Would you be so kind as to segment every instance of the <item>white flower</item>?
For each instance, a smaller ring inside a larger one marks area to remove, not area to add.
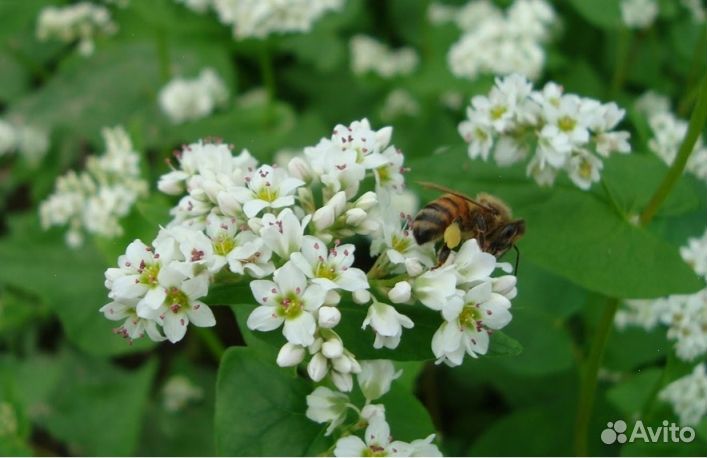
[[[412,450],[411,457],[441,457],[443,456],[439,449],[436,445],[432,443],[435,437],[435,434],[432,434],[427,437],[428,438],[415,440],[410,443]]]
[[[625,25],[631,28],[635,28],[640,29],[650,27],[655,20],[658,14],[658,5],[656,0],[621,0],[620,6],[622,19]]]
[[[15,129],[10,123],[0,120],[0,157],[11,152],[15,149],[16,145],[16,134]]]
[[[368,402],[378,399],[389,391],[391,383],[402,375],[402,370],[396,371],[393,362],[389,360],[371,360],[369,361],[361,361],[361,371],[357,376],[359,386],[367,401]]]
[[[403,191],[404,185],[404,181],[403,174],[404,170],[403,165],[404,158],[402,151],[392,146],[383,151],[382,156],[387,160],[386,164],[376,168],[374,171],[378,188],[389,189],[399,192]]]
[[[637,111],[642,114],[648,119],[653,114],[669,112],[670,110],[670,100],[667,96],[649,89],[636,99],[634,106]]]
[[[319,285],[326,290],[338,288],[348,291],[355,291],[368,288],[368,282],[365,273],[360,269],[351,267],[354,260],[355,245],[350,244],[340,245],[328,250],[325,243],[313,236],[304,236],[301,247],[301,252],[292,253],[289,258],[313,283]]]
[[[678,416],[682,425],[697,426],[707,413],[707,367],[704,362],[694,367],[693,372],[671,383],[660,391],[658,398],[671,404],[674,410]]]
[[[408,444],[404,442],[391,440],[390,432],[390,428],[384,417],[380,416],[374,416],[369,422],[368,426],[365,432],[365,442],[356,436],[347,436],[339,439],[336,444],[334,451],[334,455],[338,457],[384,456],[410,456],[413,448]]]
[[[315,211],[312,217],[312,222],[317,231],[321,231],[330,227],[343,212],[345,208],[347,199],[345,191],[339,191],[323,206]]]
[[[163,404],[166,411],[174,413],[180,411],[190,402],[202,400],[204,396],[204,392],[202,388],[196,385],[183,375],[174,375],[168,379],[162,390],[163,398]]]
[[[697,274],[707,277],[707,258],[705,254],[707,251],[707,230],[699,237],[689,239],[686,246],[681,247],[680,250],[681,257],[690,265]]]
[[[367,315],[362,324],[362,329],[366,329],[369,324],[374,330],[376,334],[376,338],[374,342],[374,348],[380,348],[384,347],[393,349],[398,346],[404,328],[410,329],[415,326],[410,318],[401,314],[392,306],[374,300],[369,307]]]
[[[160,269],[159,278],[160,286],[164,288],[166,293],[162,306],[156,311],[160,313],[160,318],[163,322],[164,335],[173,343],[181,340],[185,335],[187,326],[189,322],[198,327],[214,327],[216,323],[213,313],[209,307],[198,299],[206,295],[208,291],[208,280],[203,276],[188,278],[179,271],[168,267]],[[138,315],[150,318],[154,316],[154,312],[148,309],[141,310],[138,304]]]
[[[81,2],[60,7],[48,6],[41,10],[37,23],[37,37],[41,42],[50,39],[57,39],[66,43],[79,40],[78,48],[80,53],[85,56],[92,54],[94,49],[94,36],[99,34],[112,35],[117,31],[117,25],[112,21],[109,10],[103,6],[85,2]]]
[[[370,37],[362,35],[357,35],[352,37],[350,42],[351,64],[351,69],[355,74],[360,75],[370,72],[375,73],[382,77],[387,79],[402,75],[406,75],[410,74],[415,70],[419,63],[419,59],[416,52],[411,48],[402,48],[394,50]]]
[[[505,296],[493,292],[492,283],[488,281],[475,286],[466,292],[461,303],[456,308],[456,313],[448,313],[445,317],[446,321],[442,324],[433,337],[432,344],[433,352],[437,358],[437,363],[444,362],[451,366],[461,365],[465,352],[473,357],[487,353],[489,341],[489,333],[494,330],[501,329],[511,321],[510,302]]]
[[[72,171],[57,179],[54,193],[41,203],[39,211],[43,228],[68,224],[69,230],[67,241],[80,242],[82,229],[89,233],[113,238],[123,234],[119,219],[128,214],[134,203],[147,192],[147,184],[140,176],[138,153],[134,151],[130,140],[122,126],[111,129],[103,129],[102,133],[106,144],[106,153],[102,156],[89,156],[86,162],[86,170],[78,174]]]
[[[257,38],[264,38],[269,35],[279,33],[308,32],[316,21],[328,11],[337,11],[343,8],[344,0],[289,0],[285,2],[278,0],[213,0],[213,7],[221,22],[231,26],[235,38],[240,39],[252,37]]]
[[[323,386],[319,386],[310,394],[306,397],[307,405],[306,415],[309,419],[318,423],[329,423],[325,432],[325,436],[329,435],[340,425],[345,421],[347,409],[349,405],[349,397],[342,393],[336,392]]]
[[[289,259],[290,254],[300,250],[303,242],[303,232],[310,219],[306,216],[301,222],[291,209],[287,208],[280,212],[278,216],[267,214],[262,218],[262,228],[260,231],[260,235],[267,246],[282,259]]]
[[[290,343],[307,346],[314,342],[314,333],[316,329],[316,321],[313,315],[324,302],[325,291],[319,285],[308,285],[306,278],[290,261],[274,272],[274,281],[264,280],[254,280],[250,284],[253,295],[260,305],[250,315],[247,322],[249,329],[263,331],[271,331],[284,324],[283,334]]]
[[[393,90],[387,95],[380,112],[380,116],[382,120],[389,122],[405,116],[414,117],[420,114],[420,106],[416,99],[405,89],[398,88]]]
[[[173,123],[177,124],[202,118],[212,113],[216,108],[224,105],[228,98],[228,91],[225,85],[213,68],[207,68],[202,70],[197,78],[191,80],[177,77],[168,82],[160,91],[159,96],[160,107]]]
[[[601,160],[591,154],[587,151],[582,149],[577,149],[569,160],[568,167],[568,174],[571,180],[581,189],[588,190],[594,182],[598,182],[600,178],[600,172],[603,167]]]
[[[113,321],[125,320],[123,324],[114,330],[115,333],[132,340],[142,337],[145,332],[152,340],[157,342],[165,340],[157,328],[158,322],[153,320],[142,318],[138,316],[136,311],[137,299],[120,299],[122,300],[113,301],[103,306],[99,311],[103,313],[106,319]]]
[[[412,288],[409,282],[405,281],[401,281],[396,283],[392,289],[388,292],[388,296],[391,301],[396,304],[408,302],[411,297]]]
[[[284,170],[266,165],[263,165],[245,178],[248,187],[235,187],[233,191],[237,200],[243,204],[243,210],[247,217],[251,218],[255,216],[262,210],[266,208],[271,208],[275,209],[290,206],[294,204],[294,191],[299,187],[305,184],[303,181],[288,176]]]
[[[496,267],[496,258],[492,255],[481,250],[476,239],[470,239],[465,241],[459,249],[454,255],[451,262],[459,284],[476,282],[488,278]]]
[[[444,310],[451,302],[457,302],[456,293],[456,286],[457,282],[456,275],[456,271],[451,265],[437,269],[427,271],[412,281],[412,287],[415,297],[424,305],[435,310]]]
[[[295,366],[302,362],[304,358],[305,354],[305,348],[299,345],[296,345],[288,342],[283,345],[278,353],[276,361],[279,367],[290,367]]]
[[[321,328],[325,328],[329,329],[337,326],[341,319],[341,313],[337,307],[329,306],[323,306],[319,309],[318,318],[318,324]]]
[[[106,287],[110,289],[109,297],[120,300],[125,299],[136,299],[140,301],[136,304],[138,310],[144,308],[155,310],[162,304],[166,296],[164,288],[159,284],[158,277],[162,267],[162,262],[170,260],[155,255],[154,249],[147,246],[140,240],[135,240],[126,248],[126,253],[118,258],[118,268],[109,268],[106,272]]]

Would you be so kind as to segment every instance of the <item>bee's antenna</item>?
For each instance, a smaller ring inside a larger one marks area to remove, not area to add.
[[[516,260],[514,270],[514,275],[516,275],[517,277],[518,268],[520,257],[520,252],[518,248],[514,243],[512,246],[516,253]]]

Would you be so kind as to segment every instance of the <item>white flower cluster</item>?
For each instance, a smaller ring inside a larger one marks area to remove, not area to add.
[[[163,398],[162,403],[165,410],[169,412],[178,412],[184,409],[189,403],[201,401],[204,397],[204,390],[199,386],[193,383],[189,378],[184,375],[174,375],[168,379],[163,387],[162,392]]]
[[[469,145],[468,150],[469,157],[487,160],[492,151],[498,166],[508,166],[523,160],[531,153],[527,145],[537,145],[527,166],[527,173],[541,186],[553,185],[558,172],[565,171],[576,186],[584,190],[600,179],[600,172],[603,166],[601,159],[615,152],[630,153],[629,132],[613,130],[624,116],[625,111],[612,102],[605,104],[593,99],[563,93],[563,87],[549,81],[541,91],[534,90],[530,82],[520,75],[512,75],[497,79],[488,96],[474,96],[467,110],[467,119],[459,124],[459,133]]]
[[[329,11],[337,11],[342,9],[345,0],[213,0],[213,7],[217,13],[221,22],[232,27],[234,37],[238,39],[247,38],[263,38],[269,35],[277,33],[308,32],[312,28],[312,24]]]
[[[0,157],[16,152],[26,159],[30,164],[35,165],[43,158],[49,147],[49,140],[47,132],[40,128],[34,126],[0,120]]]
[[[707,18],[707,7],[702,0],[681,0],[682,5],[687,9],[691,16],[694,22],[703,23]]]
[[[318,423],[329,423],[325,434],[329,435],[338,427],[345,424],[350,408],[355,414],[351,427],[360,430],[365,428],[363,439],[355,434],[339,438],[334,447],[334,456],[341,457],[380,456],[405,456],[414,457],[419,456],[436,457],[443,456],[433,442],[435,435],[433,434],[424,439],[416,440],[409,443],[392,440],[390,427],[386,420],[384,404],[371,404],[389,391],[394,380],[401,375],[403,371],[396,371],[393,363],[388,360],[361,361],[361,371],[357,376],[359,387],[366,400],[364,406],[360,409],[353,404],[347,395],[322,386],[317,387],[307,398],[308,407],[306,414],[308,418]]]
[[[173,123],[177,124],[202,118],[211,114],[214,110],[227,102],[229,95],[228,89],[217,73],[211,67],[202,70],[197,78],[191,80],[178,77],[173,79],[162,88],[159,94],[159,104],[162,110],[170,119]]]
[[[556,21],[556,15],[550,4],[543,0],[516,0],[505,12],[497,7],[490,0],[473,0],[459,9],[432,3],[428,14],[432,22],[440,23],[455,21],[465,34],[449,49],[448,62],[452,73],[457,77],[473,79],[482,74],[506,75],[514,73],[520,73],[534,80],[540,76],[545,60],[543,45],[550,38],[550,29]]]
[[[670,102],[668,98],[662,95],[649,91],[641,96],[636,103],[636,109],[646,116],[653,136],[649,141],[648,145],[650,149],[668,165],[672,164],[677,155],[678,150],[687,133],[688,127],[688,122],[677,117],[670,111]],[[707,180],[707,147],[701,135],[697,141],[691,154],[685,170],[703,180]]]
[[[389,122],[404,116],[409,116],[413,117],[418,115],[421,111],[420,106],[416,99],[413,97],[411,93],[402,88],[398,88],[391,91],[387,96],[384,101],[379,114],[382,120]]]
[[[85,56],[91,55],[95,49],[94,38],[97,34],[112,35],[117,31],[117,25],[113,22],[109,11],[106,7],[88,2],[81,2],[60,7],[54,6],[46,6],[39,14],[36,34],[39,40],[57,39],[66,43],[79,41],[78,47],[79,53]]]
[[[134,151],[130,138],[122,127],[104,128],[102,133],[106,146],[106,153],[101,156],[92,156],[87,159],[85,171],[78,173],[71,171],[57,179],[54,193],[41,203],[39,210],[42,227],[46,229],[52,226],[70,225],[65,239],[70,246],[80,246],[83,241],[82,231],[106,237],[115,237],[124,233],[118,220],[128,213],[137,199],[147,193],[147,183],[140,177],[139,162],[139,154]]]
[[[371,37],[363,35],[356,35],[350,39],[351,68],[354,74],[361,75],[368,73],[374,73],[386,79],[392,78],[397,76],[408,75],[415,71],[419,63],[419,57],[414,49],[407,47],[394,50],[382,43]]]
[[[189,9],[197,13],[202,14],[207,12],[213,5],[213,0],[176,0],[176,2],[182,4]]]
[[[627,27],[637,29],[644,29],[650,27],[654,22],[658,15],[659,8],[656,0],[621,0],[620,6],[621,14],[623,22]]]
[[[671,404],[678,416],[682,425],[687,425],[696,426],[707,414],[707,366],[704,362],[694,367],[693,372],[673,382],[663,389],[659,394],[659,399]]]
[[[668,326],[667,338],[676,341],[675,348],[677,356],[686,361],[690,361],[707,352],[707,288],[690,295],[674,295],[662,298],[646,300],[632,300],[626,301],[626,307],[618,311],[615,320],[616,324],[620,329],[630,325],[638,325],[649,331],[659,324]],[[697,274],[701,276],[707,281],[707,260],[704,255],[707,251],[707,230],[701,237],[690,239],[687,245],[681,248],[680,253],[684,260],[691,265]]]

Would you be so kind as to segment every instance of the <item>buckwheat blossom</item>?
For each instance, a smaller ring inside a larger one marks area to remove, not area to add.
[[[696,426],[707,414],[707,366],[704,362],[694,367],[693,372],[671,383],[660,391],[659,395],[659,399],[672,405],[673,409],[679,418],[681,425]]]
[[[344,0],[290,0],[286,1],[276,0],[213,0],[213,7],[222,23],[231,26],[235,39],[254,38],[262,39],[269,35],[283,33],[299,33],[308,32],[316,21],[328,12],[341,10],[345,4]]]
[[[174,124],[178,124],[199,119],[208,116],[218,108],[224,106],[228,99],[229,93],[224,83],[214,69],[205,67],[195,79],[188,79],[177,77],[168,82],[160,91],[158,99],[160,108]]]
[[[653,114],[666,112],[670,112],[670,99],[663,94],[650,90],[645,92],[635,100],[634,104],[634,108],[648,119]]]
[[[175,0],[179,3],[182,4],[189,9],[197,13],[202,14],[206,13],[213,5],[213,0]]]
[[[349,400],[348,396],[342,393],[334,391],[324,386],[319,386],[310,394],[306,398],[307,405],[306,416],[311,420],[317,423],[329,423],[325,432],[326,436],[331,435],[332,432],[345,421],[347,410],[349,407]]]
[[[400,441],[393,441],[391,435],[390,427],[383,416],[375,416],[369,422],[364,435],[365,441],[358,437],[353,435],[340,438],[337,442],[334,451],[334,456],[341,457],[382,456],[411,456],[413,450],[411,444]]]
[[[305,184],[302,180],[288,176],[288,172],[280,168],[274,168],[268,165],[263,165],[245,177],[245,186],[236,186],[230,191],[243,206],[243,211],[248,218],[254,217],[264,209],[269,208],[276,209],[293,205],[295,201],[294,193],[297,188]]]
[[[313,283],[319,285],[326,290],[338,288],[348,291],[355,291],[361,289],[368,289],[368,282],[365,274],[362,270],[352,267],[354,259],[355,246],[351,244],[338,245],[328,250],[326,244],[318,238],[304,235],[300,252],[291,253],[291,260]]]
[[[622,19],[625,25],[630,28],[641,29],[650,27],[654,22],[658,14],[658,5],[656,0],[621,0],[620,6]]]
[[[407,47],[393,50],[386,45],[369,36],[361,35],[352,36],[350,43],[351,63],[351,68],[354,74],[361,75],[368,73],[374,73],[386,79],[406,75],[413,73],[419,64],[419,57],[414,49]]]
[[[38,18],[36,32],[37,38],[41,41],[53,39],[68,43],[78,41],[78,50],[81,55],[88,56],[92,54],[95,48],[94,39],[97,35],[113,35],[117,30],[117,25],[113,22],[109,10],[103,6],[87,2],[78,3],[64,6],[48,6],[42,9]]]
[[[204,392],[202,388],[195,384],[187,377],[183,375],[174,375],[168,379],[162,389],[162,404],[166,411],[174,413],[181,411],[190,403],[201,401],[204,397]]]
[[[368,402],[374,401],[390,391],[391,383],[402,375],[402,370],[396,370],[392,361],[388,360],[370,360],[368,361],[361,361],[361,371],[357,376],[358,383],[362,393]]]
[[[674,348],[677,356],[681,359],[687,361],[692,361],[707,352],[707,288],[693,294],[687,295],[673,295],[661,298],[642,300],[628,300],[625,304],[617,313],[615,323],[620,330],[628,326],[640,326],[647,330],[653,329],[659,325],[667,326],[667,338],[675,342]],[[693,267],[696,273],[707,280],[707,267],[704,260],[705,246],[707,242],[707,231],[701,237],[690,239],[687,244],[680,249],[680,253],[684,260]]]
[[[508,75],[514,73],[520,73],[533,80],[539,77],[545,61],[545,53],[542,45],[549,40],[550,30],[556,19],[554,11],[548,3],[542,0],[517,0],[504,12],[486,0],[473,0],[452,15],[445,14],[439,9],[430,15],[437,21],[454,20],[465,33],[450,49],[448,55],[448,63],[453,74],[461,78],[473,79],[482,74]]]
[[[694,22],[701,23],[705,22],[707,18],[707,8],[704,3],[699,0],[681,0],[681,4],[688,10]]]
[[[187,193],[170,212],[174,219],[168,225],[178,225],[185,224],[200,228],[204,227],[208,215],[212,213],[221,216],[228,216],[239,218],[245,222],[240,202],[236,199],[232,190],[245,185],[245,177],[257,166],[257,162],[246,149],[233,156],[230,146],[217,141],[200,141],[186,146],[174,153],[179,165],[175,169],[159,178],[158,189],[167,194],[176,195]]]
[[[49,148],[49,142],[48,133],[43,129],[36,126],[14,121],[14,122],[0,120],[0,157],[7,154],[16,153],[25,160],[32,166],[37,166],[46,153]]]
[[[648,120],[653,136],[648,143],[649,148],[661,159],[668,165],[672,164],[676,156],[681,143],[686,134],[688,126],[687,121],[677,118],[674,114],[669,111],[663,111],[650,114]],[[703,180],[707,180],[707,147],[701,135],[698,139],[688,160],[685,170]]]
[[[403,332],[403,328],[409,329],[415,326],[413,321],[408,317],[398,312],[393,306],[383,303],[374,300],[369,307],[367,315],[362,324],[362,329],[366,329],[370,325],[375,333],[374,349],[384,348],[395,349],[399,345]]]
[[[602,159],[616,153],[630,153],[629,132],[614,130],[626,113],[613,102],[604,104],[592,99],[564,93],[562,87],[552,82],[547,83],[542,90],[533,90],[532,85],[521,75],[512,75],[497,79],[488,96],[474,96],[467,110],[467,119],[458,125],[459,133],[469,145],[468,154],[471,159],[493,157],[500,166],[507,166],[529,158],[526,171],[540,186],[551,186],[560,172],[565,172],[575,185],[583,190],[588,190],[600,177],[600,172],[603,166]],[[536,145],[532,152],[527,145]]]
[[[420,112],[420,106],[417,100],[406,89],[396,88],[387,95],[379,112],[381,119],[388,122],[405,117],[416,117]]]
[[[122,126],[110,129],[106,128],[102,132],[107,151],[101,156],[90,156],[86,163],[86,170],[78,173],[71,171],[57,179],[54,193],[41,203],[39,209],[41,224],[46,229],[53,226],[70,226],[66,236],[67,243],[71,246],[82,245],[84,232],[110,238],[117,237],[124,232],[118,220],[129,213],[136,200],[147,193],[147,184],[140,176],[138,153],[134,150],[129,137]]]

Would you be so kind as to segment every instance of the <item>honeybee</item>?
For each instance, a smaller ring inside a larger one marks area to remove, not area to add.
[[[482,250],[499,257],[513,247],[517,252],[516,271],[520,254],[515,244],[525,232],[525,222],[521,219],[512,219],[510,207],[500,199],[485,193],[480,193],[473,199],[448,188],[433,183],[419,182],[422,186],[444,192],[444,195],[429,203],[417,213],[413,223],[413,234],[418,245],[443,238],[443,243],[438,253],[438,266],[443,265],[452,250],[468,239],[475,238]]]

